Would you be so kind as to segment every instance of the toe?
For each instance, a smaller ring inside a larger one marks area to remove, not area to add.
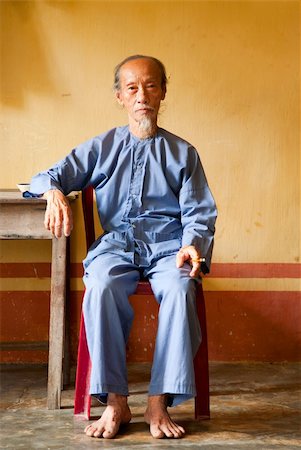
[[[152,435],[155,439],[160,439],[164,437],[165,435],[163,431],[158,428],[160,427],[155,426],[151,426],[150,429],[150,431]]]
[[[161,428],[167,438],[173,438],[175,435],[175,433],[171,426],[167,426],[169,425],[162,427]]]
[[[185,434],[185,430],[180,426],[176,424],[173,424],[171,428],[171,432],[172,431],[175,438],[179,438],[181,437]]]
[[[94,434],[93,432],[93,437],[99,438],[99,436],[100,438],[102,434],[102,430],[100,429],[96,429],[98,430],[95,430]]]
[[[117,433],[117,432],[110,429],[109,430],[105,430],[103,433],[103,438],[107,439],[111,439],[114,438]]]
[[[93,436],[95,431],[96,431],[96,427],[95,429],[92,425],[89,425],[89,426],[85,428],[85,433],[89,436]]]
[[[181,435],[184,435],[185,433],[185,429],[183,427],[179,426],[178,427],[178,428],[180,432]]]
[[[173,437],[177,439],[182,437],[182,433],[178,430],[173,430]]]

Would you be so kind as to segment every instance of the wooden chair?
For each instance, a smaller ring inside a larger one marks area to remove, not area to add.
[[[198,284],[196,293],[197,303],[197,311],[202,333],[202,342],[195,357],[194,361],[196,388],[197,394],[195,400],[195,419],[210,419],[209,394],[209,382],[208,359],[206,320],[205,306],[202,285]],[[74,414],[79,415],[84,415],[88,420],[90,417],[91,397],[89,394],[89,389],[91,365],[88,349],[85,330],[84,317],[82,313],[81,318],[79,339],[75,394],[75,401]],[[93,200],[94,190],[90,186],[82,191],[82,202],[85,227],[87,249],[91,246],[95,239],[95,234],[93,214]],[[134,295],[153,295],[150,283],[147,281],[140,281]]]

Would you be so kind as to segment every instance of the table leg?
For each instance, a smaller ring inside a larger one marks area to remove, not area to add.
[[[47,405],[48,409],[59,409],[61,402],[62,376],[62,366],[64,342],[65,308],[66,282],[66,263],[67,237],[55,238],[52,239],[52,255],[51,278],[50,322],[49,331],[49,347],[48,370],[48,382]]]
[[[63,367],[63,391],[65,387],[70,385],[70,239],[67,239],[66,258],[66,284],[65,317],[65,329],[64,344]]]

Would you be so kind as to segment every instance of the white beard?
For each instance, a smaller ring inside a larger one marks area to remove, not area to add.
[[[145,117],[140,121],[139,122],[139,128],[143,134],[147,137],[151,137],[153,134],[154,130],[154,126],[153,122],[150,117]]]

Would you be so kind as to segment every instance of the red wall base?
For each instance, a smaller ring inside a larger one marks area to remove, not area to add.
[[[301,294],[297,292],[219,292],[204,292],[206,304],[209,348],[209,359],[213,361],[301,361]],[[38,363],[47,362],[47,351],[49,308],[49,292],[21,291],[7,292],[2,291],[0,299],[1,311],[1,362]],[[153,353],[157,322],[157,302],[151,297],[134,297],[130,298],[136,314],[128,346],[128,360],[132,362],[151,361]],[[81,311],[82,292],[72,292],[70,300],[71,361],[75,364],[76,360],[79,323]]]

